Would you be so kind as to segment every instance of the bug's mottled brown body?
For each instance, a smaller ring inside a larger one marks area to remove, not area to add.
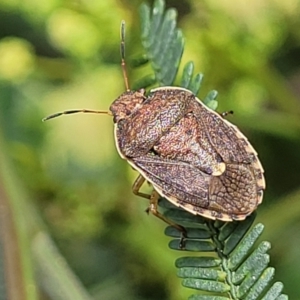
[[[144,91],[132,92],[126,92],[113,102],[110,109],[114,117],[115,125],[115,136],[118,151],[122,158],[126,159],[145,179],[151,183],[156,191],[173,203],[194,214],[198,214],[213,219],[217,219],[225,221],[242,220],[248,215],[252,213],[261,202],[265,185],[263,174],[263,169],[258,159],[257,154],[244,135],[233,125],[216,113],[208,108],[188,90],[176,87],[163,87],[152,90],[148,97],[144,96]]]

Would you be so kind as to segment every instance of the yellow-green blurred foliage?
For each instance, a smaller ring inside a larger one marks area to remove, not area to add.
[[[63,117],[44,123],[40,119],[54,112],[75,108],[108,109],[110,103],[125,90],[120,65],[119,42],[119,28],[121,20],[126,20],[126,54],[129,59],[142,51],[139,35],[138,7],[142,1],[60,0],[0,0],[0,115],[1,129],[5,142],[5,155],[11,160],[25,190],[30,196],[30,204],[37,208],[49,231],[69,263],[89,291],[100,299],[121,299],[121,295],[128,295],[128,299],[186,299],[191,292],[183,289],[175,275],[174,259],[180,255],[167,249],[168,240],[163,234],[164,223],[144,213],[148,203],[132,195],[130,186],[137,174],[119,158],[114,146],[113,123],[110,116],[80,114]],[[272,241],[271,264],[277,268],[276,279],[284,282],[289,299],[299,299],[300,263],[299,249],[300,241],[300,6],[299,0],[255,0],[249,1],[185,0],[181,1],[167,1],[167,6],[175,6],[179,12],[179,27],[183,29],[186,45],[182,62],[194,60],[197,71],[203,72],[205,76],[200,98],[213,88],[219,91],[219,111],[234,110],[234,115],[229,117],[249,138],[257,150],[265,169],[267,188],[264,201],[258,210],[258,219],[266,225],[265,239]],[[130,83],[146,73],[145,68],[136,72],[128,65]]]

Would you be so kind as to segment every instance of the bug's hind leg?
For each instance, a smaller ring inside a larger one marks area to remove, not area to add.
[[[221,117],[225,118],[229,115],[234,113],[231,109],[230,111],[226,111],[222,113],[220,113]]]
[[[177,230],[181,232],[180,248],[183,249],[184,249],[185,245],[185,239],[187,238],[187,234],[186,229],[182,226],[178,224],[177,224],[164,216],[164,215],[159,212],[157,208],[158,204],[158,199],[159,201],[160,196],[157,192],[154,189],[150,197],[150,205],[147,210],[148,214],[149,212],[151,213],[155,216],[177,229]]]

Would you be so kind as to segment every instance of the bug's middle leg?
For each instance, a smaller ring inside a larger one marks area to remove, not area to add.
[[[135,195],[145,198],[150,200],[150,204],[148,208],[146,210],[147,213],[151,213],[155,216],[162,220],[166,223],[174,227],[181,232],[182,236],[180,243],[180,248],[183,249],[185,244],[185,240],[187,236],[187,234],[185,228],[177,224],[164,216],[158,210],[158,201],[160,197],[160,196],[156,190],[153,190],[151,194],[150,195],[139,191],[141,187],[144,183],[145,182],[145,178],[141,175],[139,175],[135,181],[132,187],[132,190]]]
[[[132,187],[132,190],[135,195],[148,199],[152,198],[151,197],[151,195],[144,193],[143,193],[139,191],[141,187],[144,183],[145,182],[145,178],[141,175],[139,175],[135,181]]]
[[[185,244],[185,239],[187,238],[187,234],[186,229],[182,226],[174,222],[167,218],[162,214],[158,211],[157,206],[158,208],[158,201],[160,197],[160,196],[156,190],[153,190],[153,191],[150,198],[150,205],[147,210],[147,212],[149,212],[153,214],[155,216],[162,220],[166,223],[177,229],[177,230],[181,232],[182,235],[180,243],[180,248],[183,249]]]

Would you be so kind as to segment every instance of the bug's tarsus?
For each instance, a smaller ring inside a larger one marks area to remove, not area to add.
[[[229,115],[232,114],[234,114],[233,110],[229,110],[231,111],[226,111],[222,113],[221,114],[222,117],[224,118]]]
[[[110,111],[95,110],[85,109],[75,109],[73,110],[68,110],[61,112],[55,113],[46,117],[42,119],[42,121],[46,121],[60,116],[65,115],[79,113],[88,113],[103,114],[112,115]]]
[[[181,232],[181,237],[179,242],[179,246],[180,250],[185,250],[186,241],[187,237],[186,232],[182,231]]]
[[[126,70],[125,53],[125,23],[124,19],[121,23],[121,27],[120,31],[121,39],[120,47],[121,57],[121,64],[123,75],[126,91],[130,91],[129,85],[127,72]]]

